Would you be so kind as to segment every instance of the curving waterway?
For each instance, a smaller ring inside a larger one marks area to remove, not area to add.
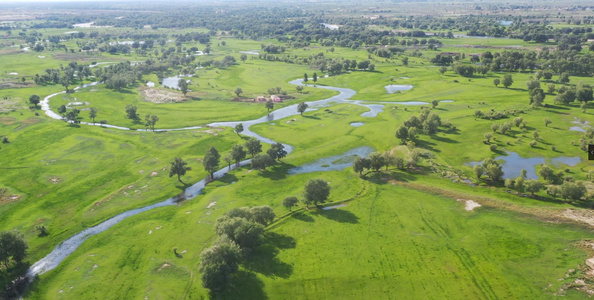
[[[130,210],[117,215],[95,226],[85,229],[57,245],[53,251],[30,267],[27,274],[30,278],[43,274],[57,267],[60,263],[77,249],[85,240],[110,228],[127,218],[146,211],[161,207],[174,205],[179,201],[192,199],[199,195],[210,180],[205,178],[184,190],[181,194],[167,199],[161,202],[140,208]],[[366,117],[376,117],[378,113],[382,111],[383,105],[369,104],[363,101],[349,99],[357,93],[351,89],[317,85],[316,88],[338,91],[338,95],[322,100],[307,102],[309,107],[307,111],[311,111],[328,106],[333,103],[348,103],[367,107],[370,111],[360,115]],[[217,122],[206,125],[210,127],[233,127],[241,122],[245,128],[242,134],[255,138],[265,143],[271,144],[276,142],[268,138],[263,137],[250,130],[251,125],[264,123],[292,116],[298,115],[297,103],[274,111],[258,119],[244,121],[224,122]],[[50,109],[49,102],[51,98],[67,92],[63,91],[46,96],[41,103],[42,109],[49,117],[59,120],[64,120],[61,116]],[[96,123],[82,122],[79,124],[124,130],[133,130],[126,127]],[[221,177],[238,167],[234,165],[230,168],[225,167],[215,172],[213,180]],[[202,126],[189,127],[166,129],[156,129],[155,131],[197,130]],[[428,104],[423,102],[390,102],[391,104],[414,105]],[[291,84],[315,87],[303,83],[301,78],[290,82]],[[74,88],[75,90],[93,86],[99,83],[95,82]],[[283,143],[288,154],[292,152],[293,147]],[[240,162],[239,166],[250,165],[251,159]],[[323,166],[318,168],[311,168],[310,172],[324,170]],[[146,129],[135,129],[139,131],[146,131]]]

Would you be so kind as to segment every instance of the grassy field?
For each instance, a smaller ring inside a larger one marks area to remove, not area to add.
[[[589,231],[570,226],[545,223],[515,213],[481,207],[473,212],[465,211],[462,203],[450,198],[390,184],[379,185],[358,179],[351,170],[290,176],[279,180],[244,170],[239,170],[208,189],[205,195],[176,207],[168,207],[126,220],[107,232],[91,238],[71,257],[55,270],[41,277],[31,289],[31,299],[85,298],[146,297],[155,299],[182,298],[195,299],[208,298],[207,292],[200,286],[199,275],[196,271],[199,253],[213,238],[212,225],[217,216],[230,208],[248,205],[271,205],[279,215],[287,210],[279,207],[282,198],[291,195],[298,195],[305,181],[312,176],[330,181],[333,189],[331,201],[347,199],[356,192],[363,193],[345,207],[335,210],[296,213],[268,229],[266,243],[244,265],[234,282],[234,289],[220,298],[248,297],[252,299],[305,299],[315,295],[320,298],[337,297],[355,299],[372,296],[376,298],[451,298],[547,298],[583,274],[579,271],[568,271],[584,263],[587,253],[575,246],[578,241],[589,237]],[[173,247],[184,252],[183,258],[175,258]],[[580,294],[571,291],[568,298],[581,298]],[[126,251],[116,250],[126,244]],[[216,203],[213,208],[206,208],[210,203]],[[254,192],[258,188],[265,193]]]
[[[591,229],[568,222],[562,212],[588,205],[567,203],[548,197],[544,191],[537,194],[541,200],[518,196],[480,182],[476,188],[430,172],[431,163],[439,164],[442,169],[474,179],[467,163],[505,154],[506,150],[528,157],[586,156],[572,141],[578,141],[581,133],[569,130],[576,118],[594,123],[591,106],[584,114],[576,103],[569,106],[551,105],[555,95],[546,95],[547,107],[531,109],[525,83],[533,74],[515,73],[512,88],[494,87],[493,80],[505,74],[489,72],[486,76],[460,77],[449,70],[443,75],[426,60],[438,51],[423,51],[423,58],[410,58],[409,66],[403,66],[398,57],[389,60],[372,56],[376,71],[355,71],[321,79],[323,73],[305,66],[250,58],[226,69],[199,69],[192,78],[187,101],[180,103],[151,103],[144,97],[142,84],[119,93],[99,85],[51,98],[51,109],[74,102],[82,102],[82,121],[89,121],[87,107],[98,108],[97,121],[134,128],[144,128],[144,124],[125,119],[125,105],[135,104],[142,119],[148,114],[160,116],[156,129],[203,125],[213,122],[256,119],[267,113],[263,103],[231,102],[236,87],[242,87],[245,98],[268,94],[266,89],[279,86],[295,98],[274,107],[332,97],[337,92],[307,86],[301,95],[288,81],[315,72],[321,76],[316,84],[350,88],[357,92],[353,99],[386,105],[376,118],[359,116],[368,109],[354,104],[340,104],[250,128],[258,134],[295,147],[295,151],[279,164],[260,173],[243,167],[208,185],[203,194],[192,200],[142,213],[127,219],[102,234],[91,237],[62,264],[33,282],[26,299],[92,299],[96,298],[205,299],[211,297],[200,283],[199,253],[213,241],[213,221],[232,207],[270,205],[279,217],[289,212],[280,204],[287,195],[300,197],[305,183],[309,178],[321,178],[331,183],[330,203],[346,201],[347,206],[332,210],[301,210],[279,220],[267,229],[266,242],[243,265],[230,291],[214,298],[227,299],[309,299],[313,298],[434,299],[502,298],[547,299],[559,294],[575,300],[586,296],[569,287],[585,275],[584,261],[593,254],[582,243],[591,237]],[[125,211],[161,201],[181,192],[186,187],[167,175],[173,157],[183,157],[192,169],[182,180],[191,184],[207,176],[200,159],[212,145],[224,156],[233,145],[246,141],[228,128],[210,128],[161,133],[116,130],[90,126],[74,126],[46,117],[42,111],[29,109],[27,100],[32,93],[44,96],[63,90],[61,86],[35,86],[29,78],[25,88],[0,88],[0,117],[0,136],[6,135],[11,142],[0,146],[0,186],[17,198],[0,203],[0,229],[21,231],[30,247],[29,261],[34,262],[50,252],[55,245],[83,229]],[[397,101],[430,101],[453,100],[431,110],[458,128],[452,132],[442,130],[432,137],[421,133],[416,141],[417,147],[434,155],[431,162],[425,158],[414,172],[388,171],[361,179],[351,169],[287,176],[288,169],[361,146],[370,146],[379,151],[406,151],[393,133],[407,118],[420,112],[421,106],[403,106]],[[84,62],[143,61],[147,56],[53,52],[23,53],[4,47],[0,68],[6,70],[0,80],[12,83],[23,75],[29,77],[73,60]],[[517,40],[459,38],[445,41],[443,51],[474,53],[516,45],[532,48],[536,45]],[[260,49],[260,44],[279,43],[271,40],[255,41],[218,37],[212,44],[213,54],[196,58],[203,61],[231,55],[239,59],[240,51]],[[322,51],[325,57],[366,60],[368,51],[312,46],[287,50],[286,55],[308,56]],[[525,130],[515,127],[505,135],[494,133],[495,152],[481,141],[493,124],[511,120],[520,116],[528,123]],[[474,111],[517,110],[517,115],[498,121],[474,119]],[[584,180],[594,166],[585,159],[574,167],[560,166],[577,180]],[[413,85],[413,89],[389,95],[384,87],[391,84]],[[467,212],[462,200],[475,200],[484,206]],[[594,78],[571,77],[571,86],[581,82],[594,84]],[[37,225],[47,226],[50,235],[38,236]],[[539,132],[538,147],[529,147],[535,130]],[[158,86],[155,92],[182,93]],[[157,82],[156,73],[141,79]],[[352,127],[350,122],[365,122],[362,127]],[[184,257],[176,258],[173,249],[177,249]],[[459,45],[494,47],[476,49]],[[42,31],[46,34],[57,34],[61,31]],[[170,70],[168,77],[181,70]],[[553,122],[545,127],[544,118]],[[185,43],[185,47],[204,45]]]

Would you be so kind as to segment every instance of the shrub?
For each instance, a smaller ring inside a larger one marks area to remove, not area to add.
[[[497,147],[497,145],[493,144],[489,146],[491,151],[496,151]]]

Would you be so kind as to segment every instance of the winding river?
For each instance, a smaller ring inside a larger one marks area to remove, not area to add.
[[[192,199],[199,195],[209,181],[205,178],[189,187],[178,195],[158,203],[124,212],[113,217],[95,226],[85,229],[57,245],[53,251],[30,267],[27,274],[31,279],[38,275],[44,274],[58,266],[62,261],[76,250],[85,240],[110,228],[127,218],[146,211],[161,207],[175,205],[178,201]],[[370,111],[360,115],[366,117],[374,117],[382,111],[383,105],[369,104],[365,101],[349,100],[357,93],[351,89],[317,85],[316,88],[338,91],[338,95],[325,99],[306,103],[310,106],[307,111],[311,111],[328,106],[332,103],[348,103],[368,107]],[[264,123],[297,115],[297,103],[274,111],[258,119],[244,121],[226,122],[217,122],[206,125],[210,127],[232,127],[243,122],[244,129],[243,134],[257,139],[265,143],[272,144],[273,140],[261,136],[249,129],[252,125]],[[59,120],[64,119],[60,115],[51,110],[49,103],[51,98],[67,92],[63,91],[46,96],[41,103],[42,109],[49,117]],[[83,122],[79,124],[124,130],[133,130],[126,127],[96,123]],[[237,166],[232,166],[230,170],[227,166],[214,173],[214,180],[237,168]],[[156,129],[155,131],[191,130],[201,128],[200,126],[168,129]],[[391,102],[392,104],[411,105],[422,105],[428,103],[422,102]],[[303,83],[301,78],[290,82],[291,84],[315,87]],[[99,83],[95,82],[74,88],[75,90],[93,86]],[[293,149],[291,145],[284,144],[287,154],[291,153]],[[240,162],[239,166],[250,165],[251,159]],[[146,129],[137,129],[137,131],[146,131]]]

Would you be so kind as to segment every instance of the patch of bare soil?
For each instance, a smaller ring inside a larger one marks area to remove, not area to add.
[[[159,271],[163,270],[163,269],[171,266],[170,264],[166,263],[163,264],[163,265],[159,267],[157,271]]]
[[[16,123],[17,119],[12,117],[2,116],[0,116],[0,124],[7,125],[12,125]],[[2,104],[0,101],[0,111],[2,111]]]
[[[18,126],[15,130],[19,130],[24,128],[30,125],[33,125],[41,122],[42,121],[38,118],[36,118],[32,117],[22,121],[22,125]]]
[[[482,205],[472,200],[457,199],[457,201],[460,201],[465,202],[465,210],[468,211],[474,211],[474,209],[482,206]]]
[[[142,101],[156,103],[178,103],[186,101],[186,98],[180,92],[176,92],[169,90],[152,88],[146,87],[142,87],[139,91],[140,96]]]
[[[150,176],[153,177],[158,175],[158,172],[154,171],[152,172],[151,172]]]
[[[594,211],[586,210],[582,210],[568,209],[564,211],[563,210],[563,215],[568,218],[576,221],[585,223],[591,226],[594,226]]]
[[[0,205],[10,204],[11,203],[19,201],[22,197],[21,195],[13,194],[8,194],[5,189],[0,189]]]
[[[61,178],[57,177],[52,177],[49,179],[49,183],[50,182],[54,184],[56,184],[60,182],[61,180]]]

